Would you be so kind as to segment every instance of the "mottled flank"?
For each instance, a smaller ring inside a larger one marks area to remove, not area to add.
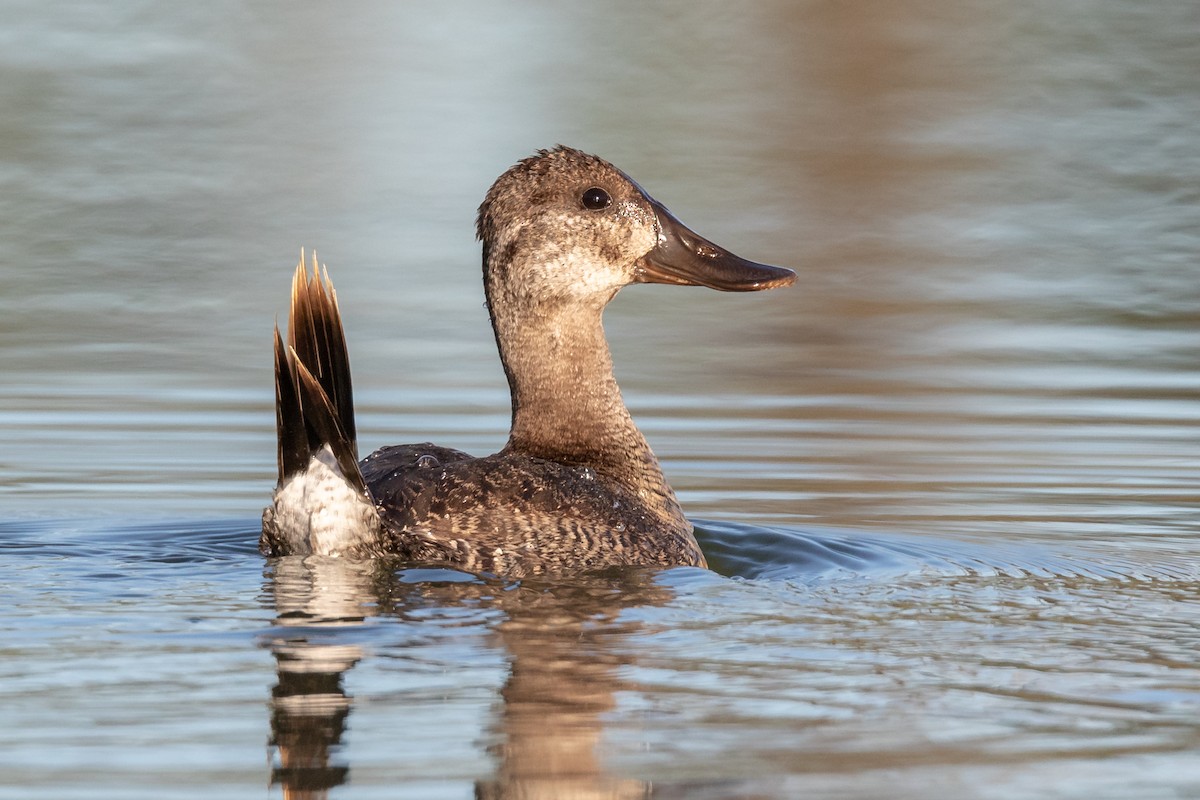
[[[639,282],[707,286],[728,291],[752,291],[791,284],[791,270],[746,261],[693,233],[616,168],[597,157],[561,146],[521,161],[495,181],[478,213],[477,232],[483,243],[484,284],[499,353],[510,386],[513,414],[509,441],[499,453],[481,458],[431,444],[387,446],[357,463],[349,368],[336,297],[326,275],[309,275],[302,261],[294,281],[288,344],[276,332],[276,365],[279,478],[273,504],[264,512],[261,550],[270,555],[313,553],[365,557],[386,555],[516,577],[530,574],[575,572],[613,565],[706,565],[692,531],[656,459],[622,402],[601,323],[602,310],[622,286]]]
[[[361,466],[384,523],[384,550],[418,561],[449,561],[470,570],[510,575],[547,571],[567,572],[618,564],[704,564],[703,558],[667,484],[648,503],[587,467],[574,467],[506,451],[482,458],[428,444],[385,447],[365,459]]]

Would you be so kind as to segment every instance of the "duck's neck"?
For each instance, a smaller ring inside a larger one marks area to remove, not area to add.
[[[570,465],[586,466],[615,481],[672,516],[681,513],[657,461],[626,408],[614,376],[611,355],[602,329],[601,314],[608,297],[584,305],[554,302],[532,305],[507,296],[503,288],[488,286],[488,300],[499,351],[510,386],[512,401],[512,427],[506,450]]]

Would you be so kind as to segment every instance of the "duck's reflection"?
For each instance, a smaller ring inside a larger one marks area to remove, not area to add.
[[[398,572],[384,561],[361,562],[315,557],[292,557],[276,560],[269,575],[269,586],[279,617],[269,645],[277,660],[278,683],[273,692],[271,730],[276,763],[271,780],[282,787],[284,798],[323,798],[351,772],[340,745],[352,704],[342,678],[365,654],[339,628],[361,624],[370,615],[406,616],[421,607],[466,605],[500,609],[490,635],[509,658],[510,668],[493,723],[495,773],[475,786],[477,798],[636,798],[650,795],[647,783],[606,773],[596,748],[603,730],[602,715],[614,708],[616,692],[627,688],[619,668],[629,662],[632,649],[622,644],[640,625],[620,613],[633,606],[663,604],[672,594],[655,580],[654,571],[623,572],[564,581],[525,581],[520,584],[465,580],[458,574],[438,570]]]

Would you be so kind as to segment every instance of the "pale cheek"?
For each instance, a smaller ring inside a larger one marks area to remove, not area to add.
[[[612,264],[600,259],[588,248],[578,247],[562,254],[562,258],[556,269],[558,281],[561,285],[563,277],[568,279],[567,290],[578,296],[587,296],[602,292],[610,291],[627,283],[626,271],[622,265]],[[556,278],[547,276],[551,281]]]
[[[622,202],[617,205],[615,217],[623,223],[628,242],[629,252],[633,254],[633,259],[639,258],[657,245],[657,223],[652,212],[645,208],[633,202]]]
[[[535,297],[572,296],[581,298],[607,294],[629,283],[634,262],[657,245],[657,227],[652,213],[632,203],[623,203],[602,221],[583,218],[565,218],[556,221],[556,235],[542,238],[526,237],[521,260],[526,265],[519,283],[512,289]]]
[[[547,249],[530,259],[524,270],[510,274],[508,289],[515,295],[537,298],[568,297],[589,297],[601,292],[607,292],[624,285],[628,282],[624,269],[598,258],[591,248],[579,246],[566,250],[559,248]]]

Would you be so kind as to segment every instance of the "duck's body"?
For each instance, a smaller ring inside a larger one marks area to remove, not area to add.
[[[577,467],[506,451],[478,459],[460,451],[425,444],[385,447],[362,461],[363,473],[385,525],[385,550],[413,560],[452,563],[468,570],[513,575],[541,572],[571,572],[619,564],[705,565],[688,523],[671,493],[642,499],[589,467]]]
[[[261,548],[267,554],[318,553],[364,557],[386,555],[512,576],[546,572],[563,573],[620,564],[706,565],[688,522],[647,443],[634,424],[622,400],[601,325],[601,311],[622,286],[635,282],[698,284],[737,292],[791,284],[792,271],[741,260],[689,231],[625,175],[598,158],[562,147],[522,161],[496,181],[480,209],[478,231],[483,242],[485,290],[501,357],[512,393],[513,417],[509,441],[501,452],[482,458],[430,444],[388,446],[357,462],[348,362],[336,300],[327,277],[309,275],[302,261],[296,273],[287,347],[275,333],[280,478],[272,506],[264,512]]]

